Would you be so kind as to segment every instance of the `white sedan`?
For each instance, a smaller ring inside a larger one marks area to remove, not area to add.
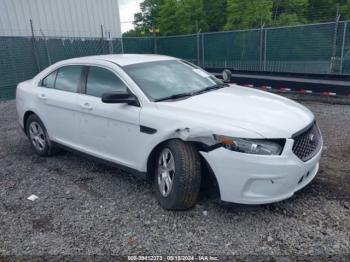
[[[20,83],[17,88],[16,98],[19,121],[30,141],[34,151],[41,156],[51,156],[59,147],[72,150],[146,177],[153,182],[156,196],[161,206],[166,209],[187,209],[195,204],[202,182],[211,181],[217,188],[221,201],[248,204],[259,204],[275,202],[291,197],[294,193],[308,184],[318,172],[323,140],[313,114],[305,107],[295,102],[277,95],[240,86],[227,84],[196,66],[177,58],[155,55],[105,55],[70,59],[57,63],[49,67],[30,80]]]

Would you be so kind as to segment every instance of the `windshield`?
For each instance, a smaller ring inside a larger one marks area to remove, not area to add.
[[[124,67],[125,70],[130,76],[139,86],[150,100],[159,101],[187,95],[188,96],[214,86],[223,85],[222,81],[201,69],[190,64],[179,60],[168,60],[166,61],[160,61],[136,64]]]

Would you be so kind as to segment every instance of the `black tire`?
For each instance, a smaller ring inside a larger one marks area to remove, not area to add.
[[[155,159],[154,178],[154,187],[157,200],[164,209],[169,210],[184,210],[193,207],[196,203],[200,188],[201,182],[201,164],[199,155],[194,146],[189,143],[186,143],[177,139],[165,143],[159,150]],[[158,181],[159,177],[158,172],[162,154],[166,150],[170,150],[174,160],[175,166],[175,170],[172,175],[172,186],[167,196],[164,196],[161,191],[161,187]]]
[[[35,153],[41,156],[50,156],[57,152],[56,146],[54,148],[53,143],[49,140],[49,137],[46,129],[39,117],[34,114],[31,114],[28,118],[26,122],[26,126],[25,127],[27,136],[28,136],[31,146]],[[42,137],[45,142],[43,147],[40,150],[39,148],[35,146],[33,139],[31,138],[30,127],[32,123],[37,123],[43,131]]]

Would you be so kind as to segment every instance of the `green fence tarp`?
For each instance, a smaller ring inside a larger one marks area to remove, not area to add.
[[[13,98],[16,85],[20,82],[31,78],[40,71],[55,62],[70,58],[93,55],[129,53],[160,54],[178,57],[208,68],[231,68],[239,70],[279,72],[313,73],[320,74],[350,74],[350,21],[337,22],[287,27],[246,30],[188,35],[183,36],[126,38],[109,40],[98,38],[45,38],[41,37],[33,39],[29,37],[12,37],[0,36],[0,100]]]

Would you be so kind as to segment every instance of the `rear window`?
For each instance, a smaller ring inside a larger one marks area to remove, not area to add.
[[[54,88],[55,84],[56,76],[57,75],[57,71],[55,71],[49,75],[45,78],[44,78],[42,82],[42,86],[49,88]]]

